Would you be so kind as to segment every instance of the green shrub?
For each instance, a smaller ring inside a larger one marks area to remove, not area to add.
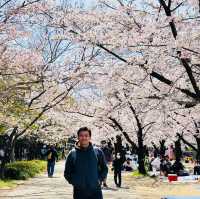
[[[5,170],[5,177],[8,179],[25,180],[31,177],[33,177],[37,175],[39,173],[45,170],[46,166],[46,162],[44,161],[37,160],[33,160],[31,161],[15,161],[17,162],[7,164]]]

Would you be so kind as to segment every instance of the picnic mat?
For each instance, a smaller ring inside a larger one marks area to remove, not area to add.
[[[189,182],[193,183],[200,182],[200,175],[192,175],[188,176],[179,176],[177,181],[170,182],[173,183],[185,183]],[[163,180],[161,181],[165,182],[169,182],[168,178],[163,178]]]
[[[200,196],[172,196],[170,197],[171,196],[162,198],[163,199],[200,199]]]

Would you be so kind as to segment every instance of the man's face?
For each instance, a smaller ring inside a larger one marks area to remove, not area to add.
[[[102,143],[102,147],[106,147],[106,143]]]
[[[88,131],[81,131],[78,137],[79,142],[81,146],[88,146],[91,139],[90,135]]]

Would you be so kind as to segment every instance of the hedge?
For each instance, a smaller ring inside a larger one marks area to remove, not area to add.
[[[46,169],[46,163],[45,161],[37,160],[34,160],[30,161],[15,161],[17,162],[7,164],[5,170],[5,178],[7,179],[24,180],[29,179],[27,178],[33,177],[42,172]]]

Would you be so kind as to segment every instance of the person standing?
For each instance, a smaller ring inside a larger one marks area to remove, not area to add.
[[[194,175],[200,175],[200,166],[199,161],[195,161],[194,170]]]
[[[121,158],[119,153],[117,153],[117,155],[115,159],[113,161],[113,166],[112,170],[114,170],[114,181],[117,187],[121,187],[121,180],[122,182],[121,177],[121,173],[123,165],[123,162]]]
[[[169,158],[170,162],[171,161],[175,159],[174,150],[174,149],[173,145],[170,145],[168,149],[168,154],[167,154]]]
[[[78,138],[78,142],[76,143],[75,148],[70,151],[66,159],[65,169],[64,174],[65,179],[73,186],[73,199],[103,199],[103,196],[101,188],[101,184],[106,178],[108,171],[108,167],[107,167],[104,155],[101,149],[94,147],[91,142],[91,130],[86,127],[83,127],[78,130],[77,134]]]
[[[46,154],[47,158],[47,167],[48,177],[52,178],[54,173],[55,163],[58,159],[58,155],[56,150],[54,146],[51,146],[49,150],[48,150]]]
[[[101,149],[103,151],[105,158],[107,166],[108,165],[109,165],[110,162],[112,162],[112,149],[108,147],[108,146],[105,140],[104,140],[100,143],[102,144]],[[107,179],[105,178],[103,182],[103,185],[106,189],[108,187],[107,183]]]

